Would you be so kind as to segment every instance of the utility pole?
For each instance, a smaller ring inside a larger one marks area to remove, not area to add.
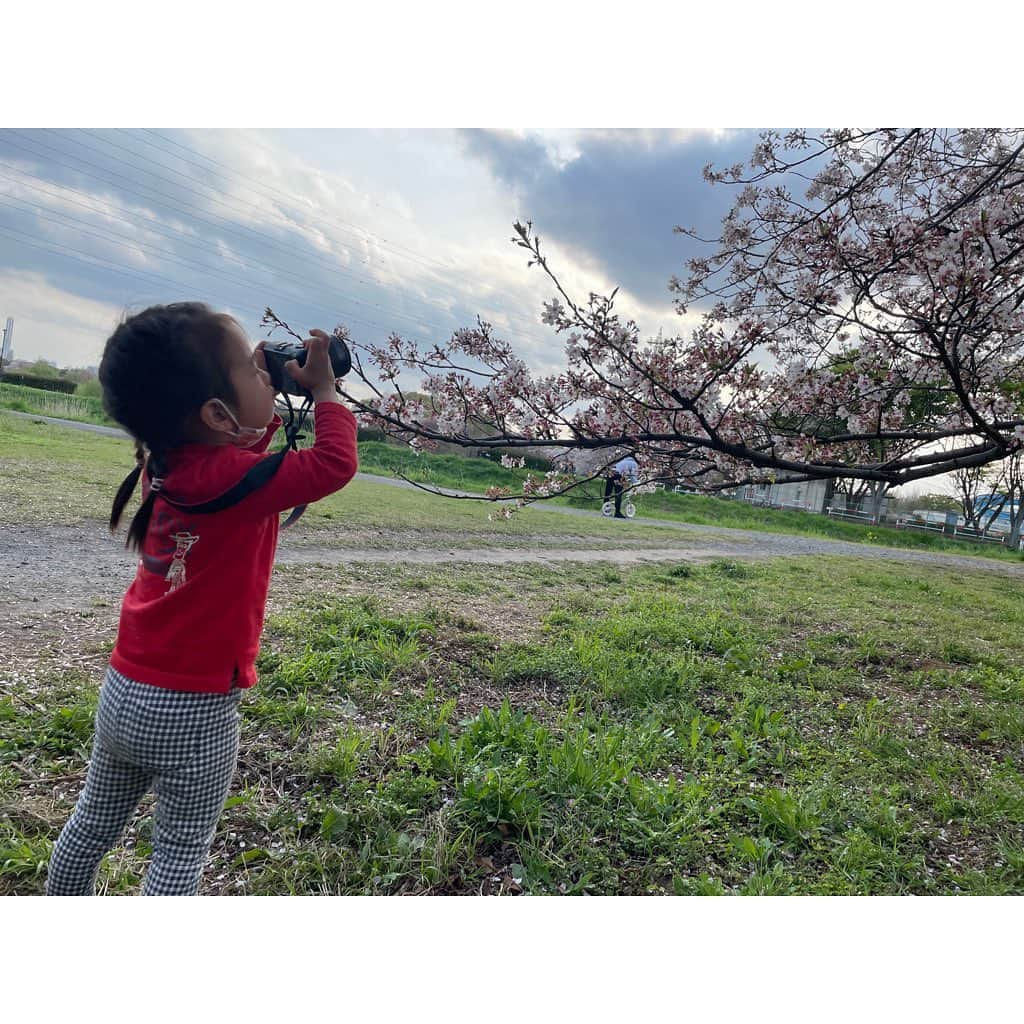
[[[11,349],[13,336],[14,322],[13,318],[8,317],[3,333],[3,341],[0,347],[0,372],[2,372],[5,361],[9,361],[11,357]]]

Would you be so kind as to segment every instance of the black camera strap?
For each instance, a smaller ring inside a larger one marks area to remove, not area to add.
[[[158,494],[173,507],[194,514],[210,514],[222,511],[239,503],[252,493],[269,482],[277,472],[288,452],[297,450],[296,442],[301,436],[299,432],[312,405],[308,399],[298,411],[298,418],[286,395],[289,414],[289,420],[285,430],[287,443],[282,449],[256,463],[237,483],[217,497],[204,502],[189,504],[178,501],[170,497],[162,488]],[[295,506],[281,527],[288,528],[302,515],[308,505]],[[151,482],[155,477],[152,462],[147,460],[147,474]]]

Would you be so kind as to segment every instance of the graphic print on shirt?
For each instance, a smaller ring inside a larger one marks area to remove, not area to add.
[[[186,518],[176,511],[159,503],[153,514],[147,534],[145,549],[141,554],[140,570],[165,578],[173,561],[179,556],[179,543],[174,537],[178,534],[191,534],[196,524],[192,518]]]
[[[194,535],[186,531],[173,534],[170,538],[176,542],[176,548],[170,565],[164,578],[170,583],[168,593],[173,592],[186,582],[186,568],[185,559],[192,546],[200,539],[198,535]]]

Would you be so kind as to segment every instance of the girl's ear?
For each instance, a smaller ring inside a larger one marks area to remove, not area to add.
[[[237,429],[235,422],[223,402],[219,399],[214,398],[206,401],[200,408],[198,413],[200,422],[204,427],[217,433],[231,434]]]

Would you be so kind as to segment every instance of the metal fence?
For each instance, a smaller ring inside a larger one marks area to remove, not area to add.
[[[996,534],[992,535],[985,533],[980,533],[973,529],[961,527],[955,527],[952,536],[969,540],[980,543],[993,543],[1002,545],[1007,543],[1009,538],[1008,534]]]
[[[897,520],[896,527],[902,529],[912,529],[943,533],[945,528],[944,525],[902,518]]]
[[[1010,535],[1006,533],[996,533],[980,532],[966,527],[956,526],[947,532],[947,528],[941,524],[931,523],[905,518],[899,518],[896,523],[896,528],[905,529],[920,530],[937,533],[943,533],[955,539],[961,539],[969,542],[993,544],[1010,547]],[[1024,550],[1024,536],[1013,545],[1018,550]]]
[[[877,517],[870,513],[863,512],[856,509],[851,509],[830,506],[826,508],[826,514],[830,517],[849,520],[872,525],[877,525],[878,521]]]

